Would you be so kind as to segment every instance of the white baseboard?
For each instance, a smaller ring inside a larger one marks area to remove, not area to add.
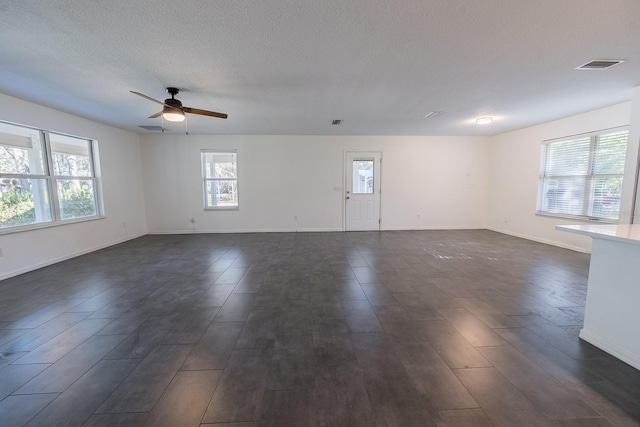
[[[304,228],[300,229],[236,229],[214,230],[178,230],[150,231],[146,234],[159,235],[190,234],[222,234],[226,233],[233,234],[258,233],[284,233],[307,232],[342,232],[342,228]]]
[[[411,228],[401,227],[382,227],[380,231],[426,231],[449,230],[481,230],[486,228],[482,226],[425,226],[423,227],[415,227]]]
[[[598,335],[591,332],[583,328],[580,332],[579,337],[595,346],[619,359],[637,369],[640,370],[640,355],[635,355],[620,347],[607,341]]]
[[[583,253],[590,253],[584,249],[579,247],[545,239],[538,238],[533,236],[526,235],[505,230],[500,229],[492,227],[486,227],[486,229],[492,231],[520,238],[550,245]]]
[[[115,245],[141,237],[148,233],[142,233],[123,238],[112,242],[84,249],[79,251],[53,258],[22,268],[0,274],[0,280],[6,279],[51,265],[57,263],[89,253]]]
[[[344,232],[343,228],[303,228],[299,229],[247,229],[203,230],[179,230],[149,231],[148,234],[157,235],[190,234],[219,234],[228,233],[232,234],[237,233],[273,233],[316,232]],[[382,227],[380,231],[406,231],[449,230],[480,230],[486,228],[481,226],[428,226],[426,227],[417,227],[413,228],[399,227]]]

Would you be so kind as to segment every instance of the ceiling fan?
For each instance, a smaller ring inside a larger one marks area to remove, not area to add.
[[[158,104],[163,105],[163,110],[148,117],[151,118],[156,118],[161,116],[166,120],[173,122],[181,122],[185,120],[185,113],[195,114],[225,119],[227,118],[227,114],[183,106],[181,102],[174,97],[179,93],[179,89],[174,87],[169,87],[165,89],[171,96],[171,98],[166,98],[164,102],[160,101],[138,92],[134,91],[129,91],[132,93],[149,100]]]

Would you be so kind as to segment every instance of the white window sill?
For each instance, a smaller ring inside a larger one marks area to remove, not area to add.
[[[204,211],[238,211],[239,209],[238,205],[233,207],[206,207],[205,206]]]
[[[105,219],[107,217],[103,215],[96,215],[98,216],[85,217],[53,222],[46,222],[21,226],[16,226],[5,228],[0,228],[0,235],[10,234],[28,231],[30,231],[48,228],[73,224],[90,221]]]
[[[572,215],[560,214],[544,212],[536,211],[534,215],[538,216],[556,218],[577,221],[592,223],[612,224],[616,224],[620,221],[617,220],[601,218],[576,215]]]

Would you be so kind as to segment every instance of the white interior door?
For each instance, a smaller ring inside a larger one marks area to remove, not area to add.
[[[345,218],[345,231],[379,230],[380,226],[381,174],[381,152],[345,152],[345,207],[346,211]]]

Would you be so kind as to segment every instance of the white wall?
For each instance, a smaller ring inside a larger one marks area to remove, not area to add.
[[[540,216],[535,215],[536,207],[541,141],[619,126],[629,125],[631,109],[631,101],[586,113],[561,119],[532,127],[492,137],[490,141],[489,168],[488,228],[496,231],[586,252],[590,252],[591,238],[557,231],[553,228],[559,224],[576,224],[580,221]],[[625,173],[624,184],[635,180],[635,168],[627,166]],[[629,212],[632,198],[623,193],[621,211]],[[633,188],[625,185],[623,191],[630,192]]]
[[[146,229],[141,172],[140,144],[138,135],[4,95],[0,94],[0,119],[43,129],[57,131],[98,140],[102,186],[106,218],[97,220],[40,229],[0,235],[0,246],[4,255],[0,259],[0,280],[6,278],[88,252],[146,234]]]
[[[379,150],[383,152],[382,175],[382,229],[481,228],[486,227],[487,173],[487,137],[419,137],[363,136],[359,137],[313,136],[254,136],[174,135],[161,134],[142,136],[143,173],[148,227],[151,233],[276,231],[343,231],[343,166],[345,150]],[[239,197],[240,209],[236,211],[203,211],[200,149],[236,149],[238,153]]]

